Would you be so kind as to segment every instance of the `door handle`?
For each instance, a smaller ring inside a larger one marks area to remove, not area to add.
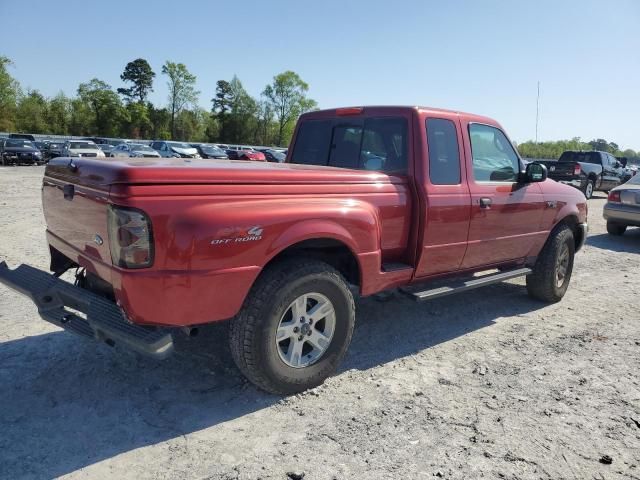
[[[491,198],[483,197],[482,199],[481,197],[479,201],[481,209],[482,208],[490,208],[492,202]]]

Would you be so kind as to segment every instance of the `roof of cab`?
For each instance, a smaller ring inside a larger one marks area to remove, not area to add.
[[[359,106],[341,107],[329,109],[318,110],[304,114],[304,116],[318,116],[322,117],[329,116],[338,116],[338,110],[362,109],[362,112],[352,114],[353,117],[371,110],[388,113],[411,110],[416,111],[421,114],[434,115],[442,114],[459,116],[471,121],[490,124],[498,124],[495,120],[489,117],[460,111],[425,106],[393,105],[367,105],[363,106]]]

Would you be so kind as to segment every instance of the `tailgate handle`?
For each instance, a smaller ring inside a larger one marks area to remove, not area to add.
[[[70,184],[68,184],[63,187],[64,199],[67,200],[71,201],[74,197],[75,191],[74,185]]]

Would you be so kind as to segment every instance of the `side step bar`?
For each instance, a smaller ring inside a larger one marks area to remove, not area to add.
[[[424,301],[466,291],[511,279],[532,274],[531,268],[520,268],[514,270],[504,271],[479,277],[473,277],[467,280],[454,280],[445,284],[440,283],[437,287],[425,290],[418,290],[419,287],[409,287],[401,288],[400,291],[408,295],[413,299],[417,301]]]
[[[168,357],[173,351],[173,336],[166,330],[131,324],[117,305],[107,299],[60,279],[49,273],[24,264],[11,271],[5,262],[0,262],[0,282],[30,298],[38,308],[39,315],[45,320],[57,326],[82,336],[102,341],[111,346],[118,344],[145,355],[160,359]]]

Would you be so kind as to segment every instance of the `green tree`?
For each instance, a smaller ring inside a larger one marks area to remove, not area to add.
[[[219,137],[222,142],[228,142],[228,118],[229,112],[232,108],[233,96],[231,85],[227,80],[218,80],[216,84],[216,92],[215,96],[212,100],[212,114],[217,118],[219,127]]]
[[[127,114],[126,119],[123,124],[122,134],[127,137],[134,138],[147,138],[151,132],[153,127],[152,123],[150,119],[148,109],[146,104],[138,102],[131,102],[126,107]]]
[[[117,92],[125,97],[129,102],[136,101],[142,104],[145,102],[148,95],[153,89],[152,87],[155,74],[146,59],[139,58],[128,63],[120,77],[123,82],[130,82],[132,85],[128,88],[118,88]]]
[[[36,90],[29,90],[26,95],[22,96],[18,102],[16,120],[16,126],[19,131],[33,133],[48,133],[50,129],[48,122],[48,103],[44,96]]]
[[[276,143],[282,146],[287,135],[285,133],[292,130],[292,123],[300,114],[315,108],[317,104],[314,100],[307,98],[308,84],[301,79],[298,74],[292,71],[286,71],[277,75],[273,79],[273,83],[269,85],[264,89],[263,94],[272,105],[278,125],[277,139]]]
[[[169,112],[166,108],[156,108],[150,101],[147,105],[148,114],[151,124],[151,136],[153,139],[168,140],[171,136],[170,128],[171,116]]]
[[[175,125],[176,117],[187,105],[196,105],[200,91],[195,90],[196,77],[188,71],[184,64],[167,61],[162,68],[162,73],[168,76],[168,80],[167,84],[169,89],[169,109],[171,116],[171,138],[175,138]]]
[[[17,108],[17,103],[21,93],[20,86],[18,82],[9,74],[8,69],[13,63],[8,57],[0,56],[0,131],[10,131],[15,129],[15,119]]]
[[[71,100],[70,118],[69,129],[69,134],[79,136],[89,135],[95,133],[92,126],[95,120],[90,105],[81,99],[77,97]]]
[[[49,104],[47,112],[49,129],[49,133],[60,135],[68,135],[71,121],[71,112],[72,108],[70,99],[61,92],[53,98],[49,100]]]
[[[112,136],[117,136],[120,130],[121,123],[127,120],[127,113],[123,108],[120,99],[107,83],[95,78],[88,82],[80,84],[78,88],[78,96],[81,101],[88,105],[93,115],[93,122],[91,122],[91,127],[92,133],[99,135]]]

